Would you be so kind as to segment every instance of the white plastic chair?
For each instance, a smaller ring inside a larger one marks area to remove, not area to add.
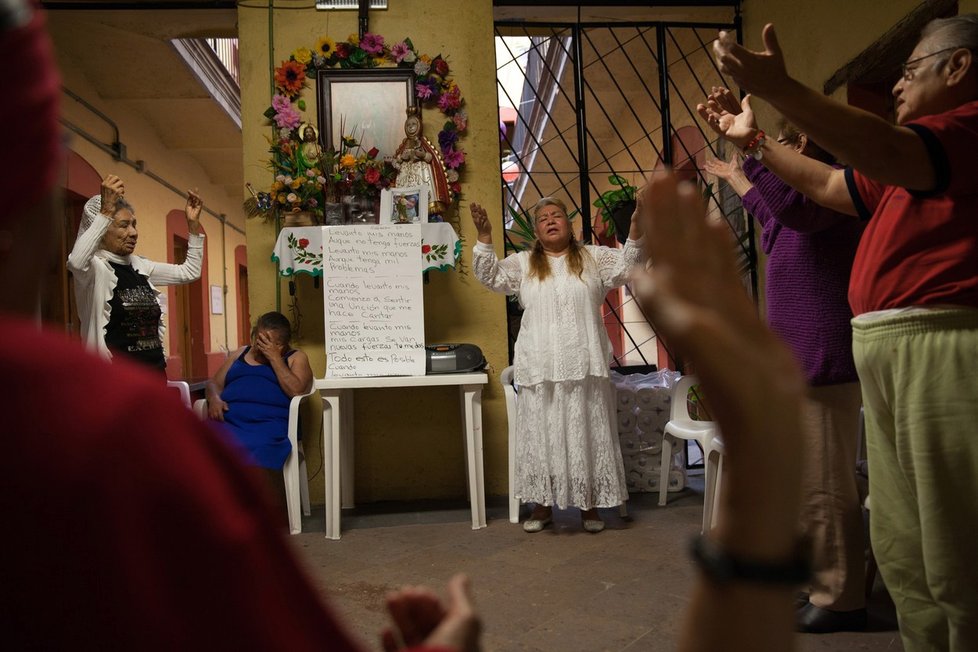
[[[723,452],[722,438],[715,422],[693,420],[688,411],[687,395],[689,391],[698,381],[694,375],[681,376],[672,389],[671,394],[670,419],[664,429],[662,449],[659,495],[659,506],[665,506],[667,502],[668,477],[671,464],[673,438],[697,442],[703,451],[704,467],[704,511],[702,529],[704,533],[709,531],[716,522],[715,506],[720,487],[721,467]]]
[[[190,409],[192,403],[189,382],[178,380],[167,380],[167,387],[178,391],[182,400],[187,408]]]
[[[516,407],[517,393],[514,383],[514,371],[513,366],[508,366],[500,373],[500,380],[504,393],[507,411],[508,431],[508,451],[509,473],[508,489],[509,493],[509,519],[511,523],[519,523],[520,502],[515,493],[516,428]],[[627,518],[627,506],[623,504],[618,508],[621,518]]]
[[[309,483],[303,446],[298,439],[300,406],[316,391],[312,390],[308,393],[293,397],[290,402],[288,425],[288,436],[292,449],[283,467],[290,534],[299,534],[302,530],[302,522],[299,510],[301,505],[302,514],[309,516],[311,512],[309,493]],[[204,398],[194,402],[194,410],[201,419],[207,419],[207,403]]]
[[[512,366],[507,366],[500,375],[500,382],[503,388],[506,403],[508,427],[508,453],[509,475],[508,485],[509,507],[509,519],[511,523],[519,523],[519,501],[515,494],[515,464],[516,410],[516,391],[514,385],[514,370]]]

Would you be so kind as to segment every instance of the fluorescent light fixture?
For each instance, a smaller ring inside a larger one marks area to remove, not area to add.
[[[359,0],[317,0],[316,5],[316,10],[359,10]],[[388,9],[388,0],[369,0],[369,9]]]

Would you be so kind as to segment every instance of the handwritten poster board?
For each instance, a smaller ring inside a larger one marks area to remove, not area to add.
[[[327,361],[326,378],[425,375],[424,328],[421,259],[418,255],[421,245],[421,225],[323,226],[323,279]]]

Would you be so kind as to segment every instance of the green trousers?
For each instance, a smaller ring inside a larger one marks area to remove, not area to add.
[[[871,540],[881,574],[896,606],[902,640],[906,652],[978,652],[978,472],[978,310],[960,308],[892,316],[868,323],[853,322],[854,355],[862,389],[865,410],[871,498]]]

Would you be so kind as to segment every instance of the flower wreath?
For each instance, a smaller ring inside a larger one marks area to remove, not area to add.
[[[420,105],[426,108],[437,107],[447,118],[438,134],[437,141],[444,160],[452,203],[457,203],[461,193],[460,177],[465,165],[465,152],[457,142],[467,129],[467,113],[462,107],[464,103],[459,86],[449,75],[450,70],[446,59],[440,54],[434,57],[418,53],[409,37],[388,47],[381,35],[366,32],[361,40],[354,33],[345,41],[337,43],[327,35],[319,38],[314,48],[299,47],[274,72],[276,93],[265,115],[277,126],[278,141],[297,141],[302,137],[298,132],[306,106],[301,94],[308,76],[314,75],[317,70],[334,67],[356,69],[383,67],[395,67],[413,70],[415,77],[415,94]]]

